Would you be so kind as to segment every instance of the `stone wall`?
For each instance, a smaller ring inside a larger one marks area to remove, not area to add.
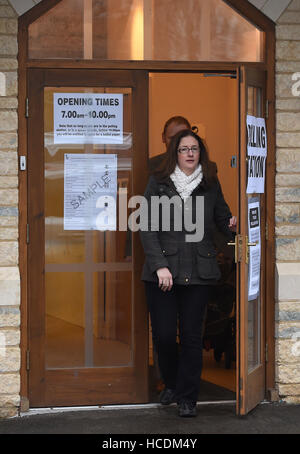
[[[17,20],[15,12],[7,0],[0,0],[0,416],[11,416],[16,414],[20,399],[20,289],[20,283],[18,265],[18,170],[17,147],[17,130],[18,126],[17,111]]]
[[[300,83],[296,84],[300,79],[300,0],[292,0],[288,7],[278,20],[276,30],[277,41],[276,70],[276,78],[277,142],[276,209],[276,255],[277,267],[276,330],[276,382],[280,397],[287,402],[295,402],[300,403]]]
[[[295,85],[297,81],[292,79],[294,73],[300,72],[300,0],[292,0],[289,6],[279,19],[277,26],[277,61],[276,66],[277,152],[276,197],[276,256],[277,274],[276,291],[276,382],[280,397],[289,402],[300,402],[300,88]],[[8,0],[0,0],[0,415],[5,417],[15,415],[20,403],[20,282],[18,266],[18,199],[17,116],[17,17]]]

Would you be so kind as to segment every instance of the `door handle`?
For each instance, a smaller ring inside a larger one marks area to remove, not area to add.
[[[235,248],[235,263],[238,263],[242,258],[243,240],[243,236],[241,235],[236,235],[235,240],[234,242],[228,242],[227,245],[230,246],[234,246]],[[245,243],[246,247],[246,251],[245,260],[248,265],[249,262],[249,248],[252,247],[257,246],[258,242],[249,242],[248,240],[248,236],[246,236],[246,240]]]
[[[236,241],[227,243],[228,246],[234,246],[235,248],[235,263],[239,263],[237,262],[241,261],[241,247],[243,243],[243,239],[242,236],[237,234],[235,237],[235,240]]]

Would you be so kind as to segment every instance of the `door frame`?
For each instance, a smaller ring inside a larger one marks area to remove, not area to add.
[[[28,68],[69,69],[146,70],[150,72],[161,71],[195,72],[208,71],[220,72],[237,71],[243,65],[267,71],[267,90],[268,114],[267,122],[268,144],[268,154],[266,178],[266,203],[268,207],[266,215],[266,263],[265,274],[268,278],[265,285],[266,316],[265,320],[266,346],[268,357],[265,364],[266,372],[266,399],[272,400],[275,388],[275,288],[274,284],[275,280],[275,166],[276,160],[275,149],[276,145],[275,132],[275,23],[245,0],[223,0],[230,6],[265,32],[265,61],[261,63],[245,62],[241,63],[233,62],[133,61],[65,60],[28,60],[28,26],[38,18],[62,0],[44,0],[19,18],[18,41],[19,45],[18,64],[18,156],[27,156],[28,151],[27,130],[27,98]],[[28,201],[27,172],[19,170],[19,263],[21,279],[20,289],[21,293],[21,365],[20,369],[21,381],[21,412],[29,408],[28,369],[29,322],[28,297],[28,282],[27,213]]]

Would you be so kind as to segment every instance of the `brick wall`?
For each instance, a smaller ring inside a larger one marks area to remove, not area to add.
[[[16,14],[7,0],[0,0],[0,417],[15,415],[19,406],[20,380],[19,372],[20,368],[20,294],[18,262],[18,185],[17,142],[17,21]]]
[[[299,72],[299,77],[295,76],[300,82],[300,0],[293,0],[277,22],[276,33],[277,40],[276,63],[276,74],[277,146],[276,204],[276,250],[277,272],[276,325],[276,381],[280,396],[284,401],[300,403],[300,86],[298,90],[292,75]]]

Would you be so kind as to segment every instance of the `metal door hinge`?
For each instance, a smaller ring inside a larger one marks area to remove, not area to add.
[[[29,224],[27,224],[26,227],[26,243],[29,244]]]
[[[29,98],[26,98],[25,103],[25,117],[28,118],[29,116]]]
[[[26,352],[26,370],[30,370],[30,352],[28,349]]]

